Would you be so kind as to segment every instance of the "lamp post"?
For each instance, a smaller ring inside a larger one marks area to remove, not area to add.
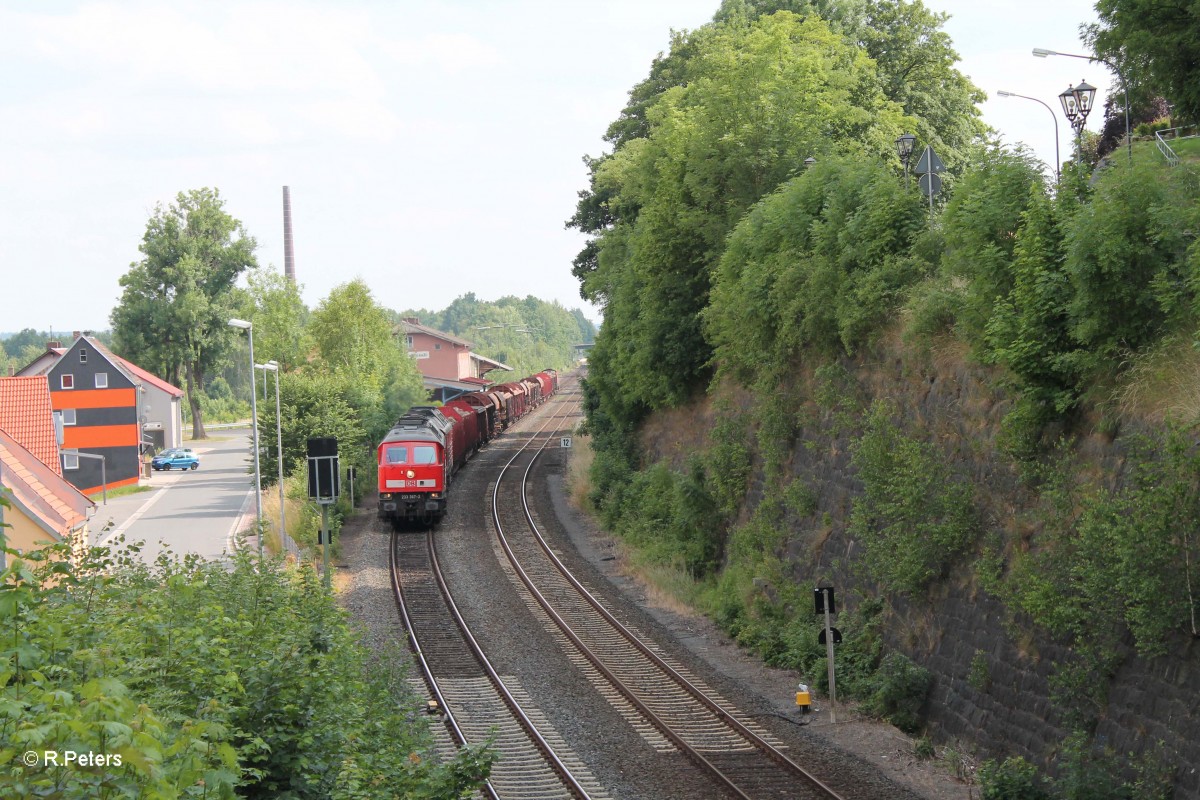
[[[906,189],[909,185],[908,164],[915,144],[916,138],[914,134],[906,133],[899,136],[895,142],[898,155],[904,167],[906,182]]]
[[[272,359],[265,364],[255,366],[264,370],[264,390],[266,381],[265,373],[270,370],[275,376],[276,402],[278,484],[279,491],[280,513],[280,540],[282,545],[287,539],[285,520],[285,506],[284,480],[282,458],[282,446],[279,377],[280,369],[279,364]]]
[[[1125,134],[1127,145],[1128,162],[1132,164],[1132,143],[1130,126],[1129,97],[1129,87],[1124,75],[1116,64],[1103,58],[1092,56],[1059,52],[1042,48],[1033,48],[1032,53],[1035,57],[1044,58],[1051,56],[1060,56],[1078,58],[1105,64],[1117,74],[1122,86],[1124,100]],[[1090,104],[1087,110],[1090,111]]]
[[[1055,165],[1056,183],[1060,182],[1061,178],[1060,171],[1060,167],[1061,161],[1059,147],[1059,131],[1057,123],[1057,118],[1052,108],[1043,101],[1036,98],[1023,95],[1003,90],[998,90],[997,95],[1001,97],[1017,97],[1033,101],[1042,105],[1049,113],[1054,123],[1055,131],[1055,144],[1056,158]]]
[[[256,510],[256,532],[258,539],[258,547],[260,562],[263,557],[264,547],[262,532],[261,484],[259,465],[259,443],[254,362],[252,323],[241,319],[231,318],[227,323],[232,327],[246,330],[248,334],[251,371],[252,431],[252,444],[254,451],[255,498]]]
[[[1096,89],[1082,80],[1078,86],[1070,87],[1059,95],[1060,102],[1066,116],[1077,133],[1077,149],[1081,149],[1081,135],[1086,123],[1086,119],[1093,105]]]

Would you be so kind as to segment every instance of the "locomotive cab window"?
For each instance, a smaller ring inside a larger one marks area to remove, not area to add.
[[[385,464],[403,464],[407,463],[407,448],[398,446],[386,447],[385,458]]]
[[[419,445],[413,447],[413,464],[437,464],[436,447],[425,445]]]

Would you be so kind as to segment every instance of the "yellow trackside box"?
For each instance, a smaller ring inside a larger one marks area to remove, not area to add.
[[[802,713],[808,713],[811,706],[811,696],[807,685],[803,684],[799,684],[795,697],[796,703]]]

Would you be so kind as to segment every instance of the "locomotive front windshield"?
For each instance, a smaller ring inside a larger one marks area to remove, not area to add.
[[[432,465],[437,464],[437,454],[436,447],[431,445],[412,445],[410,454],[410,447],[405,445],[392,445],[384,448],[382,466],[411,464],[416,465]]]

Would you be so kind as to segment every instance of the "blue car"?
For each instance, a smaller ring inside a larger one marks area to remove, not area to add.
[[[169,470],[173,468],[197,470],[200,460],[193,450],[184,448],[167,449],[154,457],[150,463],[153,470]]]

